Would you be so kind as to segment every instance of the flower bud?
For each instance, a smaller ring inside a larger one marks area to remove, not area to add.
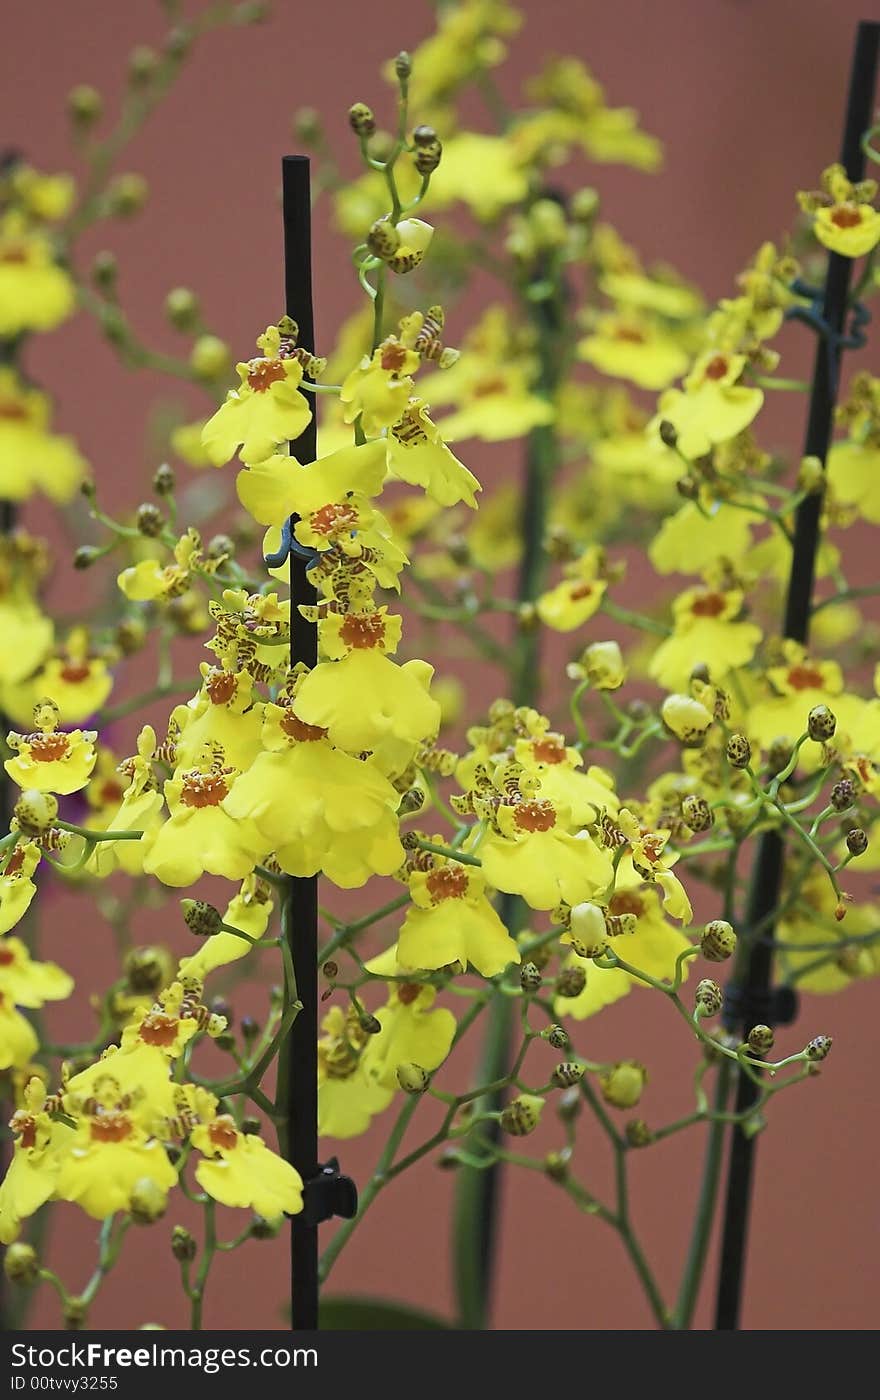
[[[84,545],[77,548],[73,561],[73,567],[79,571],[83,571],[92,566],[102,555],[102,551],[93,546]]]
[[[864,854],[868,847],[869,842],[867,834],[862,828],[855,827],[849,830],[846,835],[846,842],[847,848],[851,855],[858,856]]]
[[[123,619],[118,623],[114,633],[114,643],[125,656],[133,655],[142,648],[146,639],[146,628],[140,618],[136,617]]]
[[[323,964],[322,971],[324,977],[331,981],[337,977],[339,969],[337,963],[332,960],[328,960]]]
[[[555,986],[556,994],[563,998],[575,998],[583,991],[587,981],[586,972],[583,968],[573,964],[561,970],[556,979]]]
[[[190,353],[189,364],[195,374],[200,378],[206,380],[216,379],[228,372],[231,357],[229,349],[225,342],[213,335],[205,335],[199,337],[195,342]]]
[[[644,1119],[632,1119],[625,1125],[624,1132],[628,1145],[633,1148],[641,1148],[650,1145],[653,1141],[653,1134]]]
[[[195,900],[187,898],[180,901],[180,905],[184,920],[190,931],[200,937],[208,937],[220,932],[222,924],[222,917],[217,909],[213,905],[202,900]]]
[[[155,51],[147,45],[138,45],[129,56],[128,68],[130,81],[135,86],[143,86],[149,83],[155,73],[159,60]]]
[[[375,134],[376,124],[372,110],[365,103],[355,103],[349,110],[349,123],[353,131],[361,138],[367,138]]]
[[[559,1051],[568,1048],[570,1041],[568,1034],[561,1026],[554,1024],[542,1033],[546,1038],[549,1044]]]
[[[13,814],[19,829],[27,835],[36,836],[43,834],[51,827],[58,815],[58,802],[54,794],[46,793],[37,790],[25,789],[14,806]]]
[[[797,485],[799,490],[811,494],[819,494],[824,490],[826,479],[822,461],[817,456],[807,456],[802,459],[798,472]]]
[[[641,1097],[647,1078],[647,1072],[644,1066],[634,1060],[625,1060],[608,1067],[599,1076],[600,1089],[603,1097],[608,1104],[620,1108],[631,1108],[637,1105]]]
[[[104,250],[96,254],[93,260],[91,270],[91,277],[95,284],[105,292],[112,291],[116,283],[118,272],[117,260],[114,254],[108,250]]]
[[[413,1062],[404,1062],[397,1067],[396,1074],[397,1080],[401,1089],[408,1094],[417,1095],[424,1093],[428,1088],[431,1078],[423,1067]]]
[[[695,1013],[698,1018],[716,1016],[720,1011],[723,1004],[723,993],[721,987],[715,982],[710,979],[702,979],[697,986],[695,994]]]
[[[853,804],[855,797],[855,786],[851,779],[843,778],[833,785],[830,792],[830,803],[835,811],[842,812],[846,810]]]
[[[740,769],[747,768],[751,760],[751,747],[749,741],[743,733],[733,733],[727,741],[726,750],[726,757],[731,766]]]
[[[69,1297],[63,1302],[63,1318],[65,1329],[78,1331],[83,1329],[87,1320],[88,1304],[82,1297]]]
[[[261,1126],[259,1118],[252,1116],[246,1116],[242,1118],[240,1129],[245,1136],[254,1136],[259,1134]]]
[[[579,957],[590,958],[599,955],[607,945],[608,928],[603,910],[596,904],[589,902],[583,902],[571,908],[569,915],[569,934],[571,945]]]
[[[394,67],[396,76],[400,82],[404,82],[408,80],[412,72],[412,60],[410,54],[405,51],[401,51],[394,60]]]
[[[815,1062],[823,1061],[828,1055],[832,1047],[832,1038],[825,1035],[818,1035],[808,1043],[804,1052],[808,1060]]]
[[[701,833],[711,828],[714,823],[714,815],[707,801],[702,797],[696,794],[690,794],[682,800],[682,817],[688,827],[695,833]]]
[[[520,980],[521,988],[527,993],[534,993],[541,987],[543,979],[541,973],[536,965],[531,962],[527,962],[520,968]]]
[[[120,175],[110,184],[106,195],[109,211],[116,216],[126,218],[135,215],[142,209],[148,198],[149,188],[147,182],[140,174],[125,173]]]
[[[359,1024],[362,1031],[368,1035],[375,1035],[380,1033],[382,1029],[381,1021],[374,1015],[369,1013],[365,1013],[359,1017]]]
[[[585,1071],[585,1066],[573,1061],[559,1062],[554,1068],[551,1077],[554,1083],[563,1087],[569,1087],[577,1083],[583,1078]]]
[[[728,921],[718,919],[707,923],[702,934],[700,944],[702,955],[708,960],[714,962],[722,962],[731,957],[736,948],[737,940],[736,933]]]
[[[171,1250],[174,1257],[178,1262],[188,1262],[194,1260],[197,1250],[196,1240],[185,1227],[176,1224],[173,1228],[171,1239]]]
[[[158,507],[151,503],[143,503],[138,508],[136,515],[136,526],[140,533],[148,538],[155,538],[161,534],[165,519]]]
[[[103,111],[103,102],[100,94],[93,86],[82,84],[73,88],[68,95],[67,102],[69,116],[74,123],[82,129],[90,127],[101,118]]]
[[[702,703],[689,696],[681,694],[673,694],[666,697],[661,708],[661,717],[666,728],[685,745],[692,746],[699,744],[712,722],[712,714]]]
[[[807,720],[807,726],[810,739],[818,743],[823,743],[833,737],[836,727],[836,717],[826,704],[819,704],[810,710]]]
[[[528,1135],[535,1129],[539,1121],[544,1104],[543,1099],[534,1095],[522,1094],[506,1105],[501,1114],[501,1128],[508,1134],[519,1137]]]
[[[250,1226],[250,1235],[254,1240],[265,1241],[276,1238],[283,1224],[283,1216],[275,1220],[268,1220],[255,1213]]]
[[[175,488],[176,480],[174,470],[167,464],[162,462],[155,472],[152,483],[155,493],[160,496],[166,496],[172,494]]]
[[[209,541],[206,548],[206,556],[213,560],[225,560],[233,556],[235,551],[235,543],[229,535],[221,533],[213,536]]]
[[[299,140],[309,145],[315,144],[322,138],[323,128],[320,114],[315,108],[305,107],[299,109],[294,115],[292,125],[293,134]]]
[[[678,441],[678,432],[674,424],[668,420],[663,419],[659,425],[659,435],[664,445],[672,449],[676,448]]]
[[[167,319],[178,330],[185,331],[193,328],[198,320],[200,308],[198,298],[190,288],[179,287],[171,290],[166,296],[164,308]]]
[[[595,218],[599,208],[599,196],[594,188],[584,187],[573,193],[569,201],[569,215],[575,222],[584,224],[589,223]]]
[[[247,1043],[256,1038],[260,1030],[259,1023],[252,1017],[247,1015],[242,1018],[240,1024],[241,1034]]]
[[[544,1171],[551,1180],[558,1182],[564,1181],[568,1173],[569,1158],[567,1154],[553,1151],[547,1154],[544,1159]]]
[[[619,688],[626,681],[626,669],[619,645],[614,641],[593,643],[585,649],[581,661],[586,676],[596,690],[613,690]]]
[[[193,36],[189,30],[182,26],[176,26],[166,33],[163,47],[166,54],[176,59],[183,59],[191,48]]]
[[[747,1043],[750,1050],[757,1055],[762,1055],[772,1050],[775,1040],[774,1032],[770,1026],[760,1024],[753,1027],[749,1032],[747,1038]]]
[[[132,1190],[129,1205],[129,1211],[134,1222],[143,1225],[155,1223],[163,1216],[167,1208],[167,1194],[148,1176],[136,1181]]]
[[[387,217],[376,220],[372,225],[366,237],[366,243],[369,250],[374,256],[384,260],[390,259],[397,251],[400,245],[401,239],[394,223]]]
[[[3,1264],[5,1276],[12,1282],[23,1285],[33,1284],[38,1278],[40,1265],[36,1251],[31,1245],[23,1242],[13,1242],[8,1247],[6,1251]]]

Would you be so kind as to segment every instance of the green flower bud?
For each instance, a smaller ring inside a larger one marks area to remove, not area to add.
[[[543,979],[541,973],[536,965],[531,962],[525,962],[520,969],[520,983],[523,990],[527,993],[534,993],[541,987]]]
[[[412,59],[408,52],[402,50],[394,60],[394,67],[396,76],[400,82],[404,82],[408,80],[412,72]]]
[[[245,1135],[259,1135],[261,1127],[261,1123],[258,1117],[252,1116],[244,1116],[241,1122],[241,1132]]]
[[[678,440],[678,432],[674,424],[668,420],[663,419],[659,425],[659,435],[663,444],[669,448],[673,449],[677,446]]]
[[[851,855],[856,856],[860,856],[867,850],[869,843],[867,833],[861,828],[856,827],[849,830],[846,835],[846,842],[847,848]]]
[[[699,1017],[709,1017],[719,1014],[723,1004],[723,993],[721,987],[715,982],[710,979],[702,979],[697,986],[695,994],[695,1014]]]
[[[812,1062],[818,1062],[824,1060],[828,1055],[832,1047],[832,1041],[831,1037],[824,1035],[818,1035],[810,1041],[806,1047],[804,1052],[808,1060]]]
[[[743,733],[733,733],[728,740],[726,747],[726,757],[731,766],[740,769],[747,768],[751,760],[751,747],[749,741]]]
[[[360,137],[370,137],[375,133],[376,127],[375,119],[372,111],[365,103],[355,103],[349,110],[349,123],[353,131]]]
[[[253,1239],[264,1241],[276,1238],[279,1233],[283,1223],[283,1216],[275,1220],[268,1220],[255,1214],[251,1222],[250,1234]]]
[[[501,1128],[507,1133],[513,1136],[526,1136],[532,1132],[538,1124],[545,1103],[539,1096],[524,1094],[519,1096],[506,1105],[501,1114]]]
[[[581,967],[573,965],[563,969],[556,978],[555,989],[557,995],[563,998],[574,998],[580,995],[586,984],[586,971]]]
[[[148,538],[155,538],[159,536],[165,523],[165,519],[158,507],[150,502],[139,505],[136,515],[136,526],[140,533]]]
[[[615,690],[625,683],[627,672],[620,648],[616,641],[594,643],[586,648],[581,658],[581,664],[590,683],[596,690]]]
[[[153,49],[145,45],[139,45],[130,53],[128,66],[130,82],[136,86],[143,86],[149,83],[155,73],[159,61],[158,56]]]
[[[157,469],[153,477],[152,487],[158,496],[165,496],[172,494],[175,488],[176,480],[174,471],[168,464],[162,463]]]
[[[374,1014],[365,1013],[359,1017],[359,1024],[362,1031],[368,1035],[375,1035],[380,1033],[382,1029],[381,1022]]]
[[[58,815],[58,802],[54,794],[46,793],[37,790],[25,789],[14,806],[13,815],[20,831],[27,835],[36,836],[41,835],[50,829]]]
[[[641,1148],[649,1145],[654,1141],[654,1136],[644,1119],[632,1119],[625,1125],[624,1132],[627,1142],[631,1148]]]
[[[200,937],[208,937],[220,932],[222,924],[222,917],[216,908],[205,901],[186,898],[180,901],[180,905],[184,920],[190,931]]]
[[[213,335],[205,335],[199,337],[195,342],[190,353],[189,362],[192,369],[199,378],[206,380],[216,379],[226,374],[230,368],[231,354],[229,348],[224,341]]]
[[[817,456],[807,456],[802,459],[798,473],[797,484],[799,490],[811,494],[818,494],[824,491],[826,478],[822,462]]]
[[[546,1038],[549,1044],[559,1051],[568,1048],[570,1043],[570,1039],[564,1028],[558,1025],[553,1025],[542,1033]]]
[[[762,1055],[772,1050],[775,1040],[774,1032],[770,1026],[760,1024],[753,1027],[749,1032],[747,1038],[747,1043],[750,1050],[757,1055]]]
[[[404,1062],[397,1067],[396,1076],[399,1086],[404,1092],[414,1095],[423,1094],[427,1089],[430,1082],[430,1076],[422,1066],[412,1062]]]
[[[366,243],[369,250],[374,256],[384,260],[390,259],[398,250],[401,240],[400,236],[394,223],[388,218],[380,218],[373,223],[366,237]]]
[[[82,1297],[71,1297],[64,1301],[63,1310],[64,1327],[68,1330],[82,1330],[87,1320],[88,1310],[88,1303]]]
[[[130,217],[138,213],[146,203],[150,191],[147,182],[140,174],[125,173],[118,176],[109,186],[106,197],[109,211],[118,217]]]
[[[544,1159],[544,1171],[551,1180],[558,1182],[564,1181],[568,1173],[568,1155],[561,1152],[549,1152]]]
[[[551,1078],[558,1086],[569,1087],[577,1083],[583,1078],[586,1066],[572,1061],[558,1063],[554,1068]]]
[[[5,1276],[12,1282],[23,1285],[30,1285],[37,1281],[40,1266],[37,1254],[31,1245],[23,1242],[13,1242],[7,1248],[3,1263]]]
[[[118,272],[118,265],[115,255],[106,249],[97,254],[92,262],[91,273],[92,279],[96,285],[104,291],[112,291],[116,283]]]
[[[174,1258],[180,1262],[188,1262],[194,1260],[197,1250],[196,1240],[185,1227],[178,1225],[173,1227],[171,1242],[171,1250]]]
[[[168,953],[164,948],[153,946],[143,946],[130,949],[125,956],[123,967],[126,982],[130,990],[139,994],[148,994],[158,991],[171,979],[172,967]]]
[[[599,1082],[602,1095],[607,1104],[620,1108],[631,1108],[637,1105],[640,1100],[647,1078],[647,1071],[643,1065],[633,1060],[624,1060],[608,1067],[599,1075]]]
[[[824,743],[834,735],[836,728],[836,717],[827,705],[819,704],[810,710],[807,720],[808,733],[811,740],[820,743]]]
[[[130,1199],[129,1208],[132,1219],[135,1223],[143,1225],[155,1223],[163,1216],[167,1208],[167,1193],[150,1178],[144,1177],[135,1182]]]
[[[833,785],[830,792],[830,804],[836,811],[841,812],[845,811],[853,804],[855,797],[855,785],[851,779],[843,778]]]
[[[198,298],[190,288],[179,287],[171,290],[166,296],[164,309],[166,317],[174,328],[182,331],[191,330],[198,321],[200,310]]]
[[[714,815],[707,801],[702,797],[696,794],[690,794],[682,800],[682,817],[688,827],[695,833],[701,833],[711,828],[714,823]]]
[[[701,952],[706,959],[713,962],[722,962],[727,960],[735,950],[737,942],[736,934],[732,926],[725,920],[713,920],[705,926],[700,942]]]
[[[103,111],[103,103],[100,93],[92,86],[83,84],[73,88],[68,95],[67,102],[69,116],[76,126],[84,129],[93,125],[101,118]]]

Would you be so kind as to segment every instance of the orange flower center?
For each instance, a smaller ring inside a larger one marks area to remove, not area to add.
[[[120,801],[123,795],[124,789],[122,785],[113,779],[108,779],[102,784],[98,795],[100,804],[109,805],[110,803]]]
[[[4,877],[13,877],[19,874],[23,866],[24,858],[24,852],[22,848],[18,848],[13,852],[8,861],[3,873]]]
[[[139,1032],[140,1039],[149,1045],[166,1048],[172,1045],[176,1038],[180,1022],[178,1018],[163,1012],[152,1011],[145,1016],[141,1025]]]
[[[492,376],[479,381],[472,391],[472,396],[478,399],[491,396],[504,391],[507,386],[503,378],[499,376]]]
[[[665,845],[663,838],[649,834],[642,837],[640,844],[641,853],[650,864],[656,864],[659,860]]]
[[[390,341],[383,344],[380,362],[382,370],[395,374],[402,369],[406,361],[406,348],[398,342]]]
[[[545,832],[550,830],[556,825],[556,812],[551,802],[543,800],[522,802],[515,808],[514,817],[514,823],[521,831],[538,832]]]
[[[54,732],[45,734],[38,734],[29,737],[27,742],[31,758],[39,762],[52,762],[61,760],[68,754],[70,747],[69,737],[63,733]]]
[[[340,637],[345,645],[353,649],[368,649],[381,646],[384,642],[386,625],[385,620],[379,613],[364,615],[354,615],[346,617],[340,628]]]
[[[213,1146],[219,1150],[232,1150],[236,1145],[238,1135],[232,1118],[228,1115],[221,1115],[208,1126],[208,1136]]]
[[[22,265],[28,262],[28,253],[24,244],[8,244],[0,250],[0,262],[8,264]]]
[[[61,678],[67,683],[76,684],[81,683],[89,678],[91,674],[91,667],[86,663],[77,664],[75,663],[68,663],[62,667],[60,674]]]
[[[9,1122],[9,1127],[13,1133],[20,1136],[20,1148],[29,1149],[35,1146],[37,1125],[35,1117],[23,1110],[17,1110]]]
[[[448,865],[431,870],[427,876],[426,885],[433,902],[439,902],[452,898],[461,898],[466,895],[468,887],[468,878],[464,869],[457,865]]]
[[[281,359],[258,359],[250,362],[250,371],[247,377],[247,383],[254,392],[261,393],[268,391],[272,385],[285,379],[286,375],[285,364]]]
[[[9,966],[15,962],[15,953],[7,947],[0,947],[0,966]]]
[[[398,999],[401,1004],[405,1006],[412,1004],[418,997],[421,991],[421,984],[402,983],[398,988]]]
[[[787,680],[792,689],[799,691],[809,689],[821,689],[823,680],[821,671],[817,668],[802,664],[791,667],[787,674]]]
[[[287,712],[280,722],[280,727],[286,735],[300,742],[315,742],[325,738],[328,730],[319,726],[311,725],[304,722],[291,712]]]
[[[644,344],[645,338],[643,334],[636,329],[628,327],[618,327],[614,333],[614,338],[619,341],[627,343],[640,344]]]
[[[728,360],[723,356],[719,355],[712,358],[705,370],[705,378],[715,381],[723,379],[728,371]]]
[[[831,222],[837,227],[843,229],[853,228],[861,224],[862,216],[860,207],[851,205],[843,205],[835,208],[830,216]]]
[[[534,759],[538,762],[549,764],[556,764],[563,763],[566,759],[566,745],[563,737],[557,734],[548,734],[533,743],[532,748]]]
[[[644,910],[644,906],[642,898],[639,894],[633,891],[618,891],[613,895],[609,905],[609,912],[614,916],[629,914],[640,916]]]
[[[310,521],[311,527],[316,533],[328,536],[336,532],[349,530],[355,528],[358,518],[356,509],[347,503],[328,503],[310,515]]]
[[[207,674],[205,681],[205,688],[211,703],[215,705],[225,705],[234,698],[237,688],[237,679],[234,673],[217,668],[212,668]]]
[[[214,772],[205,774],[193,771],[184,776],[180,799],[182,805],[192,808],[202,808],[219,805],[228,794],[229,786],[223,773]]]
[[[572,587],[569,595],[572,602],[584,600],[592,594],[594,586],[590,583],[581,583]]]
[[[0,402],[0,419],[16,422],[27,421],[28,414],[25,408],[20,404],[10,401]]]
[[[117,1110],[109,1110],[100,1113],[91,1119],[90,1134],[92,1141],[107,1143],[118,1143],[123,1141],[132,1134],[133,1128],[131,1121],[126,1114]]]
[[[693,602],[691,608],[692,615],[696,617],[717,617],[723,613],[726,607],[726,600],[722,593],[708,593],[697,597]]]

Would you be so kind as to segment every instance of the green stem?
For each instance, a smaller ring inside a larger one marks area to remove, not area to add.
[[[673,1326],[678,1330],[691,1328],[693,1315],[704,1273],[718,1196],[725,1138],[726,1118],[719,1116],[710,1122],[698,1203],[687,1257],[674,1314]],[[726,1108],[731,1076],[731,1063],[725,1059],[719,1067],[716,1089],[715,1112],[721,1116]]]

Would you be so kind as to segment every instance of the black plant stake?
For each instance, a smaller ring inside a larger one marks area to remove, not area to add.
[[[318,1325],[318,1224],[335,1215],[352,1217],[358,1205],[353,1184],[339,1173],[335,1160],[323,1166],[318,1162],[317,1089],[318,988],[317,981],[318,920],[317,876],[287,879],[283,893],[282,921],[293,962],[295,985],[285,987],[285,1003],[296,997],[302,1005],[280,1053],[278,1103],[285,1126],[286,1155],[304,1181],[304,1210],[291,1221],[291,1326],[297,1330],[315,1330]],[[310,164],[306,156],[287,156],[282,160],[286,313],[297,324],[297,345],[314,354],[311,235]],[[300,615],[299,606],[315,606],[317,594],[308,574],[310,559],[297,551],[292,533],[294,519],[285,534],[290,567],[290,661],[315,666],[317,659],[317,626]],[[317,455],[317,412],[305,430],[291,446],[292,455],[303,464],[314,461]]]
[[[784,842],[775,830],[760,837],[743,936],[744,966],[736,968],[736,980],[726,996],[724,1022],[727,1031],[746,1035],[754,1024],[783,1024],[794,1018],[795,997],[772,988],[773,916],[778,904],[783,870]],[[812,309],[798,308],[797,315],[816,331],[818,338],[803,455],[818,458],[824,465],[830,444],[842,351],[863,344],[864,311],[848,303],[853,260],[831,252],[823,291],[817,291]],[[734,1330],[739,1326],[756,1140],[736,1125],[732,1130],[716,1319],[717,1330]],[[858,25],[847,105],[841,160],[850,181],[858,181],[864,174],[863,134],[870,128],[880,46],[880,23],[864,22]],[[798,507],[783,631],[785,637],[803,644],[808,640],[821,510],[821,494],[810,494]],[[736,1112],[745,1112],[757,1099],[757,1085],[741,1072],[737,1087]],[[853,312],[847,334],[848,312]]]

